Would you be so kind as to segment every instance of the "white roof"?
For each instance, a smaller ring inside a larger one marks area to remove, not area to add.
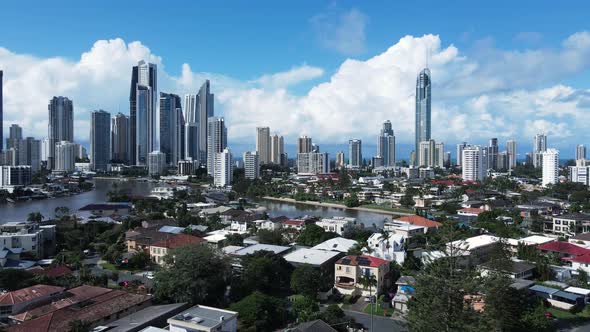
[[[550,237],[543,236],[537,235],[533,235],[519,239],[507,239],[508,244],[512,245],[517,247],[518,243],[522,243],[526,245],[539,245],[550,242],[556,241],[557,239]]]
[[[229,231],[221,230],[217,230],[219,231],[215,231],[208,233],[207,232],[208,236],[204,237],[205,240],[210,243],[217,243],[226,239],[227,235],[231,234],[230,233]]]
[[[275,253],[273,254],[278,254],[282,253],[291,249],[290,247],[274,245],[264,244],[255,244],[238,250],[233,253],[233,254],[238,256],[242,256],[250,254],[253,254],[259,251],[269,251]]]
[[[500,241],[499,237],[492,236],[483,234],[485,235],[481,235],[469,238],[463,240],[459,240],[448,243],[447,244],[448,247],[452,246],[456,248],[467,250],[472,250],[477,248],[486,246]]]
[[[221,249],[224,254],[230,254],[235,252],[239,250],[244,248],[243,246],[239,246],[229,245],[230,246],[226,246]]]
[[[285,260],[291,263],[298,264],[308,264],[316,266],[319,266],[341,254],[340,252],[321,250],[306,248],[301,248],[284,256]]]
[[[357,241],[344,238],[340,237],[336,237],[323,242],[311,248],[314,249],[319,250],[336,251],[345,253],[356,244],[358,243]]]
[[[565,289],[564,290],[564,291],[582,295],[586,296],[590,294],[590,289],[581,288],[577,287],[569,287]]]

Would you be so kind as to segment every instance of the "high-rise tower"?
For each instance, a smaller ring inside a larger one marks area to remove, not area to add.
[[[138,65],[132,68],[132,72],[130,92],[130,156],[132,165],[145,165],[147,161],[147,156],[155,148],[155,133],[157,94],[157,65],[143,61],[138,61]]]
[[[416,83],[416,103],[415,126],[415,150],[418,154],[420,142],[431,140],[431,76],[429,68],[425,68],[418,75]]]

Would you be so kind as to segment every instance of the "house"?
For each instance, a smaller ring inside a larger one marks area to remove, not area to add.
[[[590,232],[588,233],[581,233],[569,238],[568,241],[569,242],[576,245],[585,247],[586,248],[590,248]]]
[[[581,233],[585,233],[590,232],[590,215],[579,213],[570,213],[570,214],[559,216],[554,216],[552,219],[553,228],[552,231],[555,234],[567,236],[574,236]]]
[[[35,261],[25,260],[21,260],[20,256],[23,251],[22,248],[10,248],[2,247],[0,250],[0,268],[26,269],[33,267],[36,263]]]
[[[37,258],[41,258],[52,255],[56,244],[56,225],[40,225],[35,223],[21,222],[8,222],[0,225],[0,247],[4,247],[8,249],[22,249],[22,253],[26,252],[36,256]]]
[[[68,276],[72,274],[72,270],[70,269],[66,266],[62,265],[57,265],[59,266],[45,268],[37,267],[38,268],[27,270],[36,275],[44,275],[51,278],[58,278]]]
[[[60,296],[66,288],[62,287],[39,284],[33,286],[5,293],[0,294],[0,318],[7,318],[8,316],[18,314],[34,306],[50,302]]]
[[[229,229],[231,232],[235,232],[241,234],[249,233],[248,232],[248,222],[243,220],[232,220],[230,225]]]
[[[282,228],[288,229],[292,229],[298,231],[302,231],[306,224],[305,220],[294,219],[290,219],[281,222],[282,226]]]
[[[367,247],[363,249],[363,252],[372,256],[389,261],[394,261],[402,265],[405,260],[406,254],[405,247],[406,239],[403,235],[390,233],[387,238],[382,233],[374,233],[367,239]]]
[[[174,226],[163,226],[157,230],[160,232],[174,234],[179,234],[184,232],[186,228]]]
[[[535,265],[524,261],[511,261],[510,265],[499,271],[510,277],[514,279],[528,279],[533,277],[533,274],[536,267]],[[479,269],[481,272],[482,276],[486,276],[488,274],[493,271],[497,271],[499,270],[490,263],[491,262],[487,262],[479,265]]]
[[[274,218],[273,219],[265,220],[257,220],[253,221],[253,223],[256,227],[256,228],[260,230],[261,229],[272,231],[274,231],[278,230],[282,228],[282,224],[281,221],[277,221],[273,220]]]
[[[350,255],[339,259],[335,264],[335,287],[341,294],[358,294],[364,296],[369,296],[370,290],[362,286],[361,279],[364,276],[374,276],[377,282],[375,287],[370,292],[374,294],[380,294],[389,287],[389,270],[390,262],[376,257],[365,255]]]
[[[446,249],[449,254],[455,256],[464,256],[468,259],[463,263],[470,265],[476,265],[485,262],[489,259],[490,255],[497,245],[500,239],[494,236],[485,234],[461,240],[454,241],[446,244]]]
[[[89,212],[91,215],[100,217],[109,216],[124,216],[128,215],[131,209],[131,204],[127,203],[101,203],[97,204],[89,204],[79,209],[79,211],[84,212]]]
[[[238,313],[233,311],[226,310],[200,305],[196,305],[173,317],[168,319],[169,329],[170,332],[186,332],[191,331],[214,332],[237,332],[237,323]]]
[[[253,244],[255,245],[248,246],[235,251],[231,254],[234,256],[243,256],[256,253],[260,251],[267,251],[277,255],[282,255],[286,253],[292,249],[291,247],[265,244]]]
[[[556,238],[544,236],[536,235],[532,235],[523,238],[517,239],[512,239],[510,238],[506,240],[506,244],[508,245],[510,250],[516,253],[519,245],[530,246],[536,246],[547,243],[552,242],[557,240]]]
[[[422,226],[414,225],[406,222],[388,221],[384,223],[383,229],[388,232],[400,235],[407,239],[410,239],[418,235],[426,233],[426,228]]]
[[[337,332],[337,330],[332,327],[322,320],[318,319],[312,321],[306,322],[298,325],[293,328],[288,329],[289,332]]]
[[[173,233],[161,232],[158,229],[160,228],[144,228],[138,227],[125,233],[126,238],[127,252],[137,252],[144,251],[149,253],[149,249],[152,244],[169,238],[177,235]]]
[[[332,232],[342,236],[346,230],[355,227],[356,223],[356,218],[336,216],[332,218],[324,218],[316,222],[316,225],[320,226],[327,232]]]
[[[149,250],[151,259],[158,264],[162,265],[164,262],[163,258],[171,250],[186,246],[197,244],[201,244],[206,243],[206,240],[202,238],[185,234],[177,234],[169,238],[161,240],[151,245]]]
[[[540,297],[545,299],[554,307],[564,310],[569,310],[573,308],[578,305],[583,305],[586,298],[582,295],[559,290],[559,289],[552,288],[540,285],[535,285],[530,288],[531,292]]]
[[[417,215],[410,215],[394,219],[395,222],[405,223],[413,225],[418,226],[424,227],[424,232],[433,231],[437,230],[438,228],[442,226],[442,223],[437,222]]]
[[[317,250],[335,251],[345,253],[359,243],[357,241],[340,237],[336,237],[325,241],[311,248]]]
[[[590,254],[590,250],[580,246],[568,242],[556,241],[543,244],[537,246],[537,249],[544,253],[553,253],[557,254],[561,258],[571,258],[579,256],[586,255]]]
[[[405,314],[408,310],[407,304],[415,292],[414,286],[415,278],[411,276],[401,276],[396,282],[397,290],[396,294],[392,300],[393,309]]]
[[[170,304],[152,305],[115,321],[96,327],[94,331],[123,332],[153,331],[145,329],[154,326],[165,326],[167,319],[178,314],[188,307],[187,303],[174,303]],[[163,330],[161,331],[170,332],[167,330]]]
[[[333,267],[333,262],[338,259],[341,255],[341,253],[336,251],[329,251],[306,248],[300,248],[292,252],[291,252],[284,256],[285,260],[295,266],[298,266],[307,264],[312,266],[321,268],[325,268],[329,266]]]
[[[457,210],[457,214],[459,215],[472,217],[476,217],[480,214],[486,211],[482,210],[484,209],[476,208],[465,208]]]
[[[72,297],[67,297],[58,301],[49,303],[30,312],[23,316],[20,324],[9,327],[8,332],[51,332],[68,331],[71,323],[76,320],[88,322],[91,328],[104,325],[147,307],[151,304],[152,297],[148,295],[133,294],[124,291],[90,286],[81,286],[76,289],[68,290],[68,292],[76,292]],[[80,298],[76,298],[76,294],[80,295]]]

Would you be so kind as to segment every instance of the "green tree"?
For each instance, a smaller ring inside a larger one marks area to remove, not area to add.
[[[191,304],[206,304],[217,305],[223,300],[228,278],[231,268],[228,260],[208,246],[198,245],[190,245],[173,250],[164,257],[164,267],[155,274],[156,299],[167,302],[187,302]]]
[[[7,268],[9,269],[0,269],[0,289],[12,291],[31,286],[33,282],[34,275],[30,272],[25,270],[15,269]]]
[[[293,268],[284,258],[269,251],[260,251],[246,256],[242,258],[242,268],[241,281],[244,287],[250,291],[260,291],[270,295],[284,295],[285,291],[289,289],[289,285]]]
[[[70,322],[69,321],[68,327],[68,331],[71,332],[87,332],[91,331],[91,326],[93,325],[89,322],[84,320],[79,320],[77,319]]]
[[[258,331],[273,331],[283,326],[287,322],[288,314],[285,301],[257,291],[237,302],[231,305],[229,310],[237,311],[239,319],[239,331],[253,332]]]
[[[301,232],[297,239],[297,243],[301,245],[308,246],[314,246],[329,239],[333,238],[338,237],[338,234],[331,232],[327,232],[321,227],[315,224],[308,224]]]
[[[290,286],[293,291],[297,293],[311,298],[315,298],[320,290],[321,286],[321,280],[322,276],[319,270],[310,265],[301,265],[296,268],[293,272],[291,276]]]
[[[27,221],[34,222],[41,222],[44,218],[44,216],[39,212],[31,212],[28,214]]]
[[[358,207],[360,204],[360,202],[356,193],[353,193],[344,200],[344,202],[345,206],[350,208],[351,207]]]
[[[313,298],[305,296],[299,295],[295,296],[292,302],[292,310],[297,319],[298,322],[304,322],[315,319],[316,313],[320,310],[317,301]]]
[[[320,313],[319,318],[327,323],[340,332],[348,331],[346,323],[354,323],[354,320],[346,316],[343,310],[337,305],[331,303],[326,309],[326,310]]]
[[[234,233],[236,234],[230,234],[226,236],[225,241],[226,245],[241,246],[243,246],[244,238],[241,234]]]
[[[408,208],[414,205],[415,205],[415,203],[413,199],[413,194],[410,192],[406,192],[406,193],[400,200],[400,204],[404,207]]]
[[[280,230],[276,230],[274,231],[262,229],[260,230],[259,230],[257,234],[259,242],[263,244],[282,245],[284,245],[286,242]]]
[[[150,265],[151,261],[150,255],[146,252],[145,251],[141,251],[132,255],[128,260],[128,266],[133,269],[144,269]]]
[[[369,291],[369,296],[372,300],[372,292],[373,288],[377,286],[377,280],[375,276],[376,275],[372,275],[366,274],[361,276],[359,280],[361,285],[363,286],[363,289],[368,289]],[[375,303],[371,300],[370,306],[371,308],[371,325],[370,330],[373,331],[373,320],[374,312],[376,309],[375,307],[376,303]]]

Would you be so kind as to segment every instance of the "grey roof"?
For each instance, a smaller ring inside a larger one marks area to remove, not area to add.
[[[201,225],[189,225],[188,228],[190,228],[192,230],[196,230],[202,232],[203,232],[207,231],[208,227],[209,226]]]
[[[398,285],[411,285],[415,283],[415,278],[412,276],[403,276],[399,277],[395,284]]]
[[[125,332],[138,331],[143,328],[146,328],[155,321],[164,319],[164,321],[171,316],[179,312],[188,305],[185,303],[176,303],[172,304],[151,306],[131,314],[120,319],[104,325],[110,327],[109,332]]]
[[[163,226],[157,231],[167,233],[178,234],[182,233],[184,230],[185,229],[181,227],[171,226]]]
[[[531,287],[533,284],[534,286],[534,281],[523,279],[522,279],[516,278],[518,279],[514,279],[512,284],[509,286],[515,289],[519,290]]]
[[[558,291],[554,293],[553,296],[557,296],[563,298],[573,301],[577,301],[579,299],[583,299],[584,297],[583,295],[577,294],[572,293],[563,291]]]
[[[578,234],[575,236],[570,239],[578,240],[589,241],[590,241],[590,232],[588,233],[584,233]]]
[[[290,247],[274,245],[264,244],[256,244],[246,247],[233,252],[233,255],[242,256],[250,254],[253,254],[259,251],[267,251],[272,252],[275,254],[280,254],[285,252],[291,249]]]
[[[335,332],[337,331],[325,322],[322,320],[317,319],[319,320],[315,320],[303,323],[299,325],[292,329],[293,332]]]
[[[218,326],[223,320],[227,320],[237,316],[237,312],[236,312],[198,305],[192,307],[173,317],[168,321],[173,320],[187,322],[193,322],[202,326],[212,328]]]
[[[559,216],[555,216],[552,218],[557,219],[576,220],[580,221],[581,220],[590,220],[590,215],[585,214],[581,213],[570,213],[568,214]]]
[[[511,266],[504,272],[515,274],[521,273],[535,269],[535,265],[527,262],[521,261],[512,261],[512,262]],[[484,267],[485,268],[490,269],[494,269],[489,265],[491,263],[489,262],[480,265]]]
[[[553,294],[559,291],[558,289],[548,287],[540,285],[535,285],[530,288],[531,291],[544,293],[549,294]]]

